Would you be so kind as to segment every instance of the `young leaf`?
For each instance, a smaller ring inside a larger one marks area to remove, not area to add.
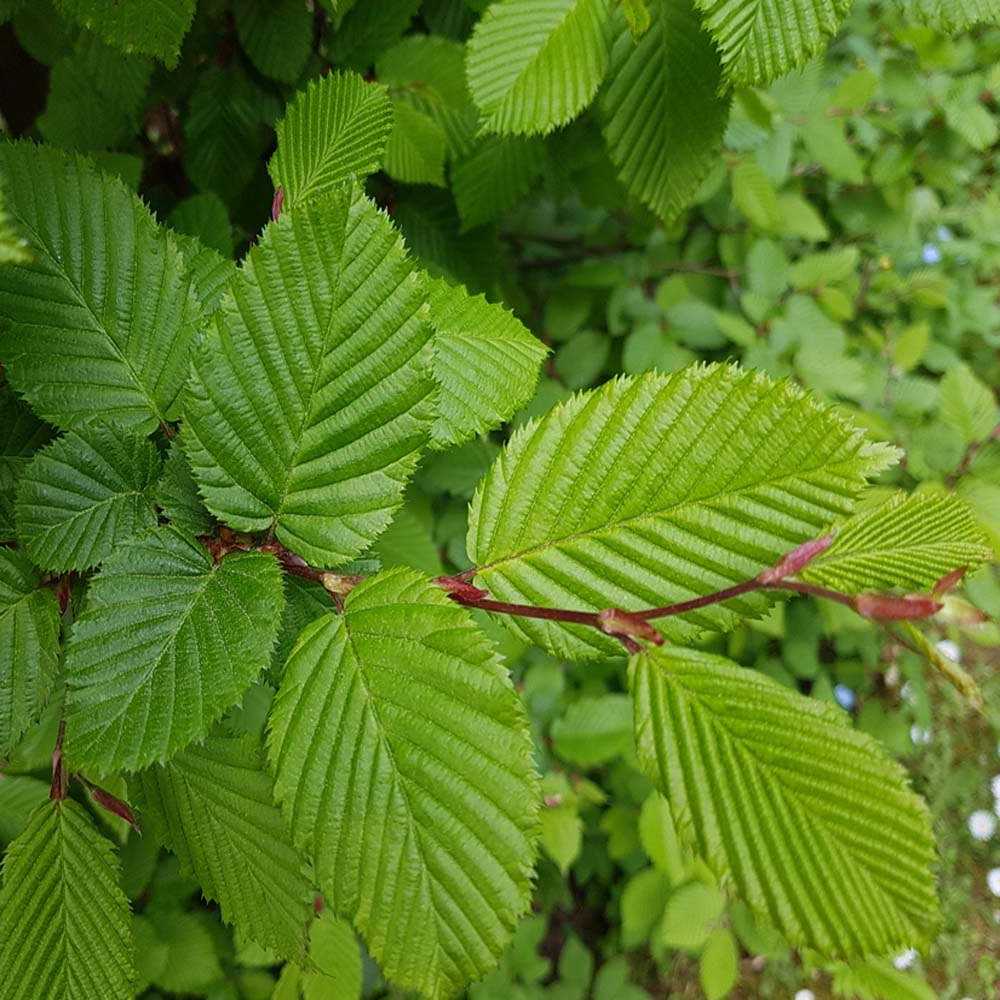
[[[84,810],[71,800],[46,802],[33,815],[26,829],[10,846],[3,865],[3,888],[0,892],[0,973],[4,1000],[36,1000],[39,996],[65,1000],[132,1000],[135,980],[128,903],[119,885],[119,867],[110,842],[99,834]]]
[[[949,370],[940,382],[940,411],[943,422],[959,433],[966,444],[986,439],[998,424],[998,407],[992,390],[974,375],[967,365],[961,364]]]
[[[385,151],[384,160],[385,171],[391,177],[405,183],[418,184],[425,183],[443,187],[446,150],[446,138],[442,127],[430,116],[403,101],[393,100],[394,125]]]
[[[105,563],[91,585],[85,610],[73,626],[66,658],[67,692],[66,756],[76,765],[86,765],[102,771],[134,770],[162,760],[203,735],[268,664],[282,609],[282,579],[276,560],[268,554],[241,552],[226,555],[216,566],[202,547],[170,527],[160,527],[138,540],[123,544]]]
[[[793,945],[808,946],[833,957],[886,954],[927,941],[938,920],[933,874],[934,844],[925,804],[910,789],[904,772],[871,737],[853,728],[838,710],[787,688],[765,676],[703,652],[672,648],[647,651],[632,658],[630,673],[640,766],[670,802],[674,817],[712,868],[724,876],[757,915],[779,929]]]
[[[34,562],[42,568],[55,571],[85,570],[100,563],[122,542],[156,525],[156,516],[148,493],[162,465],[155,444],[116,425],[92,423],[73,429],[38,453],[30,463],[18,488],[16,512],[19,539]]]
[[[728,99],[718,95],[720,68],[718,55],[693,8],[693,0],[650,0],[651,25],[638,42],[622,19],[612,51],[612,64],[602,103],[604,134],[610,156],[627,191],[670,222],[689,203],[718,155],[728,117]]]
[[[17,399],[8,385],[0,388],[0,542],[15,539],[14,518],[15,492],[16,486],[34,453],[52,438],[52,429],[48,427]]]
[[[57,0],[59,8],[80,25],[93,30],[107,43],[126,52],[138,52],[154,56],[171,67],[176,64],[181,43],[191,24],[195,12],[196,0],[173,0],[169,4],[157,0],[132,0],[124,4],[119,0]]]
[[[469,508],[468,555],[479,568],[475,580],[500,600],[596,611],[608,608],[639,610],[703,595],[750,578],[848,511],[867,478],[891,464],[895,450],[868,441],[858,429],[789,383],[722,365],[689,368],[671,376],[652,374],[616,380],[592,392],[579,394],[515,433],[483,481]],[[621,651],[616,641],[583,626],[519,619],[514,628],[559,656],[588,659]],[[765,596],[757,594],[654,622],[669,642],[689,641],[703,629],[728,629],[742,616],[760,614],[768,604]]]
[[[328,614],[305,629],[287,663],[271,719],[270,759],[276,775],[276,791],[297,841],[312,852],[321,889],[333,910],[351,917],[391,980],[433,998],[450,996],[494,966],[529,900],[538,799],[527,720],[507,673],[467,612],[412,570],[394,568],[360,584],[347,596],[344,616]]]
[[[138,772],[128,783],[144,826],[179,859],[182,872],[198,880],[206,898],[219,902],[224,919],[258,943],[291,958],[299,957],[312,911],[312,887],[281,814],[273,802],[273,781],[264,769],[263,760],[254,739],[213,734],[200,746],[191,746],[174,756],[167,764]]]
[[[928,494],[898,495],[879,507],[855,516],[838,529],[833,544],[798,574],[804,580],[852,594],[898,588],[910,591],[926,591],[949,571],[965,566],[971,571],[992,558],[992,554],[966,503],[951,494]]]
[[[197,298],[201,304],[204,321],[218,308],[228,283],[237,270],[235,262],[223,256],[217,251],[203,244],[195,237],[179,233],[174,236],[189,271]]]
[[[430,337],[423,283],[387,217],[357,191],[341,189],[315,205],[285,215],[267,228],[239,271],[196,358],[186,406],[185,445],[197,482],[210,510],[232,527],[253,532],[276,528],[277,539],[312,563],[333,568],[359,555],[389,523],[429,431],[433,385],[427,370]]]
[[[278,146],[267,167],[275,186],[284,188],[285,207],[290,208],[330,192],[354,178],[359,180],[378,169],[393,125],[392,107],[384,87],[367,83],[359,74],[346,71],[312,81],[287,107],[283,118],[276,126]]]
[[[237,33],[243,48],[256,68],[266,76],[291,84],[297,81],[305,69],[313,44],[314,31],[312,14],[303,0],[243,0],[234,9]]]
[[[456,161],[452,168],[452,191],[464,231],[492,221],[507,212],[532,186],[542,171],[545,148],[541,140],[536,138],[490,136],[480,141],[469,154]]]
[[[461,287],[451,285],[442,279],[433,279],[428,284],[431,322],[435,330],[432,372],[439,389],[437,401],[438,415],[431,431],[433,442],[440,447],[448,447],[484,433],[507,420],[532,398],[537,381],[539,368],[548,350],[514,316],[500,305],[490,303],[482,296],[471,296]]]
[[[39,589],[41,574],[21,551],[0,546],[0,758],[5,756],[41,711],[57,673],[58,663],[60,618],[57,600],[51,588]]]
[[[793,70],[824,49],[851,6],[851,0],[696,0],[706,27],[721,54],[728,82],[736,86],[766,83]]]
[[[34,263],[0,267],[0,313],[11,320],[0,327],[0,351],[9,380],[39,415],[65,429],[94,416],[147,431],[175,415],[177,399],[188,373],[189,353],[201,315],[184,260],[172,236],[157,226],[147,207],[116,178],[98,172],[89,161],[25,142],[0,144],[0,170],[13,218],[31,239]]]
[[[481,112],[487,129],[500,133],[527,134],[547,133],[571,120],[591,102],[605,74],[609,60],[610,0],[558,0],[542,3],[532,0],[502,0],[490,6],[476,25],[467,46],[467,68],[470,91]]]

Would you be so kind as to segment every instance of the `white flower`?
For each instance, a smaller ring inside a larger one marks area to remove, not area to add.
[[[942,639],[936,644],[936,648],[939,653],[946,658],[956,663],[961,663],[962,655],[961,649],[956,642],[946,639]]]
[[[990,870],[987,874],[987,884],[992,895],[1000,897],[1000,866]]]
[[[968,820],[968,828],[974,839],[981,841],[989,840],[994,835],[997,825],[997,817],[985,810],[977,810],[971,814]]]
[[[932,732],[930,729],[921,727],[915,724],[910,727],[910,737],[914,745],[926,745],[932,740]]]
[[[815,1000],[815,995],[810,989],[804,988],[796,992],[794,1000]]]
[[[896,969],[901,971],[906,970],[912,967],[918,956],[917,950],[910,948],[893,959],[893,964]]]
[[[1000,800],[1000,774],[996,774],[991,780],[991,790],[995,799]]]

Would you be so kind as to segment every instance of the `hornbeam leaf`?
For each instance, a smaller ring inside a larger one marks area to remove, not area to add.
[[[44,803],[32,816],[26,829],[10,846],[3,865],[3,888],[0,892],[0,992],[5,1000],[36,1000],[41,997],[57,1000],[132,1000],[135,978],[128,902],[119,885],[119,866],[110,842],[99,834],[83,808],[71,800]]]
[[[354,178],[360,179],[379,168],[393,124],[393,109],[384,87],[367,83],[359,74],[345,71],[315,80],[288,105],[284,117],[276,126],[278,147],[267,167],[273,182],[284,189],[284,206],[290,208],[329,193]]]
[[[85,570],[101,562],[122,542],[157,524],[149,492],[162,465],[155,444],[116,425],[90,424],[69,432],[37,454],[30,463],[18,488],[16,513],[18,536],[30,557],[42,568],[55,571]]]
[[[486,128],[499,133],[530,134],[545,133],[570,121],[591,102],[608,68],[611,0],[502,0],[491,5],[477,23],[467,46],[467,69],[470,92],[482,114]]]
[[[893,953],[928,941],[938,920],[933,874],[934,843],[926,806],[910,788],[905,774],[872,737],[857,730],[833,707],[803,696],[758,673],[707,653],[670,647],[636,655],[629,664],[640,767],[667,798],[676,823],[710,865],[758,915],[780,930],[793,945],[811,947],[829,956],[850,957]]]
[[[539,367],[548,352],[545,346],[532,335],[514,315],[499,305],[488,302],[482,295],[471,296],[461,287],[452,285],[440,278],[428,282],[431,322],[435,331],[432,371],[438,387],[438,416],[432,428],[433,442],[441,448],[460,443],[500,425],[531,399],[537,382]]]
[[[224,919],[258,943],[291,958],[300,957],[312,911],[313,893],[302,858],[294,848],[286,824],[273,800],[273,781],[266,772],[255,739],[213,734],[200,746],[187,747],[163,765],[138,772],[128,783],[144,827],[148,826],[157,840],[178,857],[183,872],[198,880],[206,897],[219,902]]]
[[[312,13],[301,0],[243,0],[234,10],[237,33],[241,44],[255,67],[265,75],[290,84],[298,81],[308,61],[314,41],[314,23]]]
[[[282,579],[276,560],[268,554],[245,552],[229,553],[215,566],[203,547],[169,527],[158,528],[138,540],[123,543],[105,562],[89,588],[87,606],[74,625],[67,651],[66,755],[73,762],[107,771],[137,769],[164,759],[201,736],[235,702],[268,663],[282,611]]]
[[[579,394],[516,432],[485,478],[471,502],[467,550],[477,569],[476,581],[500,600],[594,611],[610,608],[641,610],[701,596],[753,577],[801,542],[821,534],[832,520],[849,512],[866,479],[892,463],[895,449],[868,441],[860,430],[791,384],[723,365],[708,365],[665,376],[653,374],[615,380],[594,391]],[[520,618],[510,627],[559,656],[584,659],[621,652],[616,642],[595,629]],[[769,600],[759,593],[653,623],[670,642],[686,642],[703,630],[731,628],[741,616],[761,614]]]
[[[95,31],[105,42],[126,52],[138,52],[155,56],[172,68],[176,64],[181,43],[191,24],[195,12],[196,0],[172,0],[168,4],[158,0],[130,0],[124,4],[119,0],[57,0],[58,6],[76,22]]]
[[[925,591],[949,572],[963,566],[971,571],[992,558],[992,553],[967,504],[952,494],[898,494],[880,507],[855,516],[839,528],[834,543],[798,574],[804,580],[852,594],[898,588],[910,591]]]
[[[825,48],[851,6],[851,0],[696,0],[703,17],[705,26],[721,54],[727,81],[737,86],[762,84],[788,73]]]
[[[689,204],[718,156],[728,118],[728,98],[719,97],[720,64],[718,55],[702,26],[691,0],[653,0],[648,4],[652,24],[637,43],[622,17],[612,51],[612,64],[602,101],[605,140],[619,176],[628,191],[668,222]]]
[[[529,900],[539,796],[526,717],[505,669],[467,612],[411,569],[391,569],[358,585],[346,598],[344,615],[327,614],[305,628],[287,663],[270,722],[270,759],[276,775],[276,792],[297,841],[311,852],[324,896],[335,911],[351,918],[392,981],[432,998],[447,998],[494,966]]]
[[[12,217],[32,245],[33,263],[0,267],[0,320],[0,352],[9,381],[41,417],[66,429],[95,416],[148,432],[163,420],[176,416],[178,397],[188,374],[191,348],[200,319],[200,307],[182,255],[172,235],[157,226],[148,209],[118,178],[98,172],[90,161],[26,142],[0,144],[0,172]]]
[[[40,713],[57,674],[60,618],[57,600],[51,589],[39,589],[41,575],[23,552],[0,546],[0,757],[4,757]]]
[[[429,432],[433,386],[428,369],[431,332],[422,279],[387,217],[356,190],[340,189],[322,201],[285,214],[268,227],[234,279],[196,358],[185,410],[185,447],[207,507],[230,527],[248,531],[275,529],[279,540],[313,564],[336,567],[363,552],[390,521]]]
[[[33,454],[51,439],[53,431],[16,398],[9,386],[0,387],[0,542],[15,539],[14,520],[15,488]]]

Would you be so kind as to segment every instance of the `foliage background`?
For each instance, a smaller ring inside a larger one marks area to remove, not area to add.
[[[337,19],[301,3],[201,2],[174,67],[112,49],[43,0],[0,0],[0,99],[7,129],[89,154],[142,193],[161,218],[229,256],[241,256],[269,215],[273,187],[265,169],[284,104],[305,81],[332,65],[364,71],[389,87],[397,120],[382,169],[368,185],[430,268],[508,304],[553,349],[544,376],[517,423],[618,372],[673,371],[697,359],[728,359],[795,379],[837,403],[908,457],[868,498],[873,503],[894,489],[955,490],[970,502],[995,547],[1000,551],[1000,465],[996,397],[1000,376],[1000,195],[995,188],[1000,27],[948,33],[918,25],[894,4],[858,2],[826,57],[766,88],[737,90],[724,146],[692,207],[668,228],[623,192],[599,136],[599,108],[546,137],[500,140],[477,136],[459,48],[483,3],[441,0],[358,3]],[[681,873],[709,875],[675,844],[634,761],[623,662],[573,667],[522,646],[500,627],[483,621],[504,649],[531,712],[547,798],[535,905],[498,970],[469,992],[473,1000],[544,997],[605,999],[702,996],[698,959],[725,986],[727,954],[708,928],[718,915],[718,894],[674,892]],[[992,620],[978,623],[968,604],[952,601],[933,638],[955,643],[983,689],[987,709],[976,714],[908,649],[886,643],[884,632],[840,608],[801,598],[707,646],[845,709],[907,766],[935,816],[945,927],[930,953],[912,959],[911,976],[883,967],[881,986],[796,955],[734,906],[725,917],[741,944],[735,997],[790,997],[805,986],[822,996],[989,997],[1000,991],[1000,905],[985,876],[1000,864],[1000,839],[975,839],[968,821],[974,810],[998,810],[989,779],[1000,771],[999,575],[994,565],[967,581],[967,599]],[[103,813],[99,817],[123,844],[124,888],[134,904],[139,967],[150,996],[316,997],[386,996],[378,969],[331,919],[318,922],[313,954],[328,976],[306,981],[234,938],[168,856]],[[424,460],[403,513],[377,545],[383,564],[405,563],[433,573],[464,569],[466,501],[499,448],[495,434]],[[0,843],[12,840],[47,787],[42,778],[54,738],[54,715],[29,734],[0,779]],[[232,722],[250,733],[260,729],[272,692],[260,683]]]

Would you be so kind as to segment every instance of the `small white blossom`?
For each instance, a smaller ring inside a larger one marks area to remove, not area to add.
[[[1000,800],[1000,774],[996,774],[991,780],[991,790],[995,799]]]
[[[794,1000],[815,1000],[815,995],[810,989],[804,988],[796,992]]]
[[[901,699],[908,704],[914,704],[915,698],[911,683],[908,681],[903,684],[900,693]]]
[[[997,825],[997,818],[986,810],[977,810],[971,814],[968,820],[968,828],[974,839],[981,841],[989,840],[994,835]]]
[[[1000,897],[1000,866],[990,870],[987,874],[987,884],[992,895]]]
[[[932,730],[913,724],[910,729],[910,738],[914,745],[925,745],[931,742],[932,736]]]
[[[893,964],[896,969],[901,971],[906,970],[912,967],[918,956],[917,950],[910,948],[893,959]]]
[[[960,663],[962,658],[962,654],[960,646],[956,643],[947,639],[943,639],[936,643],[936,648],[939,653],[946,658],[956,663]]]

